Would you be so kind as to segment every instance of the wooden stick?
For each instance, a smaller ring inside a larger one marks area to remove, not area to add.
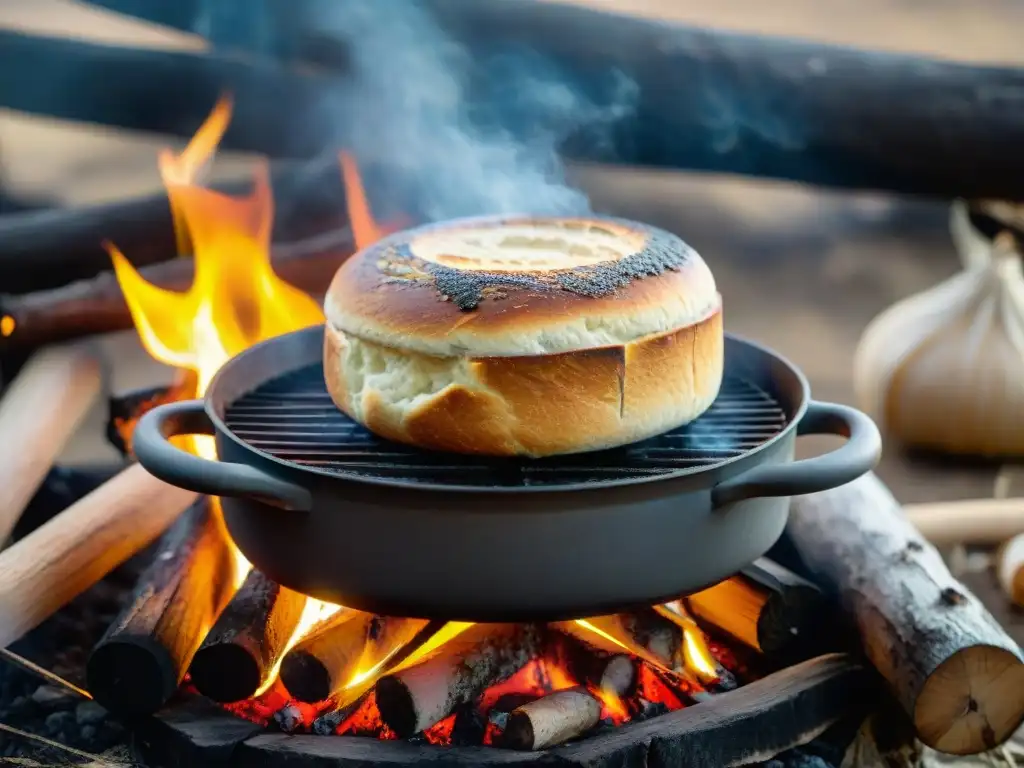
[[[131,316],[116,277],[111,270],[91,278],[50,290],[16,296],[0,296],[0,318],[8,318],[13,330],[0,344],[15,348],[29,348],[43,344],[134,328]],[[276,272],[284,280],[314,296],[322,295],[339,267],[355,248],[348,228],[305,240],[275,247],[273,251],[273,264]],[[140,272],[146,280],[160,287],[182,291],[190,286],[194,270],[192,259],[179,258],[141,268]]]
[[[134,596],[90,654],[86,670],[88,688],[98,702],[111,711],[126,718],[150,715],[164,705],[176,691],[205,635],[237,588],[238,569],[233,548],[217,508],[204,497],[165,534],[151,565],[139,578]]]
[[[517,708],[510,713],[506,727],[501,739],[501,745],[508,748],[527,751],[539,750],[558,745],[584,734],[599,723],[603,704],[598,697],[584,686],[554,692]]]
[[[93,350],[83,346],[68,346],[43,350],[34,355],[22,369],[0,401],[0,544],[5,541],[58,455],[74,432],[99,394],[102,379],[100,362]]]
[[[996,574],[1000,584],[1012,602],[1019,607],[1024,607],[1024,532],[1003,543],[996,556]]]
[[[903,508],[907,518],[927,541],[940,548],[957,544],[983,546],[995,546],[1024,531],[1024,498],[993,499],[993,498],[956,501],[907,504]]]
[[[196,494],[169,485],[155,478],[138,465],[134,464],[0,554],[0,647],[6,647],[154,540],[195,500]]]
[[[323,628],[312,632],[286,655],[281,666],[281,679],[288,691],[300,701],[311,703],[326,700],[353,682],[360,673],[365,673],[393,658],[395,653],[414,639],[429,624],[427,620],[384,617],[357,611],[347,611],[336,621],[328,620]]]
[[[926,542],[902,513],[898,503],[874,473],[839,488],[794,499],[787,531],[792,544],[815,580],[838,594],[844,611],[855,624],[867,656],[883,676],[913,722],[920,741],[940,751],[957,754],[975,754],[1001,745],[1024,720],[1024,665],[1019,648],[972,593],[951,576],[937,550]]]
[[[376,701],[382,720],[401,738],[406,738],[430,727],[449,715],[459,705],[475,699],[489,686],[508,678],[537,654],[540,632],[535,626],[527,624],[477,624],[453,638],[418,663],[399,670],[379,680],[375,689]]]
[[[306,596],[283,587],[271,581],[258,570],[252,569],[241,587],[221,614],[193,658],[189,669],[192,682],[201,694],[217,702],[237,702],[251,697],[265,684],[298,627],[307,601]]]
[[[696,618],[720,630],[753,649],[784,662],[791,662],[800,657],[807,657],[823,648],[823,630],[828,604],[821,592],[815,585],[767,559],[761,559],[735,576],[685,599],[685,603]]]

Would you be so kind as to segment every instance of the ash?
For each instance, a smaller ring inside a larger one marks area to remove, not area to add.
[[[38,677],[0,658],[0,723],[93,754],[102,754],[126,744],[130,733],[99,705],[63,688],[45,683]],[[139,568],[130,563],[115,571],[20,640],[10,646],[11,651],[83,688],[85,664],[90,650],[116,616],[130,593]],[[107,479],[108,473],[57,468],[51,471],[23,516],[14,537],[21,538]],[[68,764],[69,755],[21,737],[0,733],[0,756],[32,758]]]

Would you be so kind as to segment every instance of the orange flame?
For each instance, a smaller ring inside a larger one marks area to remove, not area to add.
[[[268,338],[321,323],[324,317],[318,304],[306,294],[280,279],[271,267],[270,244],[274,210],[267,164],[261,164],[255,175],[253,192],[247,197],[234,198],[199,185],[195,178],[206,168],[231,118],[231,101],[222,98],[180,156],[166,149],[159,157],[160,172],[169,197],[179,245],[191,245],[195,269],[193,285],[182,294],[149,284],[113,244],[107,244],[117,277],[144,348],[158,361],[192,372],[195,392],[182,392],[182,397],[202,396],[216,372],[228,360],[249,347]],[[186,443],[192,451],[208,459],[217,458],[212,438],[194,435]],[[236,549],[237,579],[240,586],[250,566]]]

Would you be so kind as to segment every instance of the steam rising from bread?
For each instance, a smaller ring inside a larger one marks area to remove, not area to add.
[[[424,222],[491,213],[576,214],[589,212],[587,196],[566,184],[556,149],[567,136],[584,127],[593,141],[634,108],[639,93],[635,84],[623,75],[609,70],[605,83],[585,94],[544,58],[525,50],[495,50],[489,60],[475,61],[437,27],[429,12],[413,0],[342,0],[320,4],[316,24],[327,35],[345,40],[350,49],[350,70],[325,106],[339,127],[338,143],[353,152],[367,173],[366,181],[378,215],[406,214]],[[469,78],[490,78],[501,84],[502,103],[467,103]],[[386,179],[374,177],[374,166],[386,173]],[[383,210],[386,204],[395,204],[397,211]]]

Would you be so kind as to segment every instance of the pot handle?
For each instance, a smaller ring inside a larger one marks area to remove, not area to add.
[[[839,404],[811,401],[797,428],[797,435],[832,434],[848,438],[847,442],[836,450],[817,457],[792,462],[757,466],[712,488],[712,506],[717,507],[756,497],[780,497],[809,494],[835,488],[859,478],[875,467],[881,454],[882,440],[878,429],[870,418],[856,409]]]
[[[133,450],[140,464],[154,476],[172,485],[200,493],[218,496],[249,498],[287,510],[308,511],[312,504],[311,494],[305,488],[279,479],[248,465],[203,459],[173,445],[168,438],[181,435],[214,435],[214,430],[202,400],[189,400],[159,406],[144,414],[137,424],[132,437]]]

